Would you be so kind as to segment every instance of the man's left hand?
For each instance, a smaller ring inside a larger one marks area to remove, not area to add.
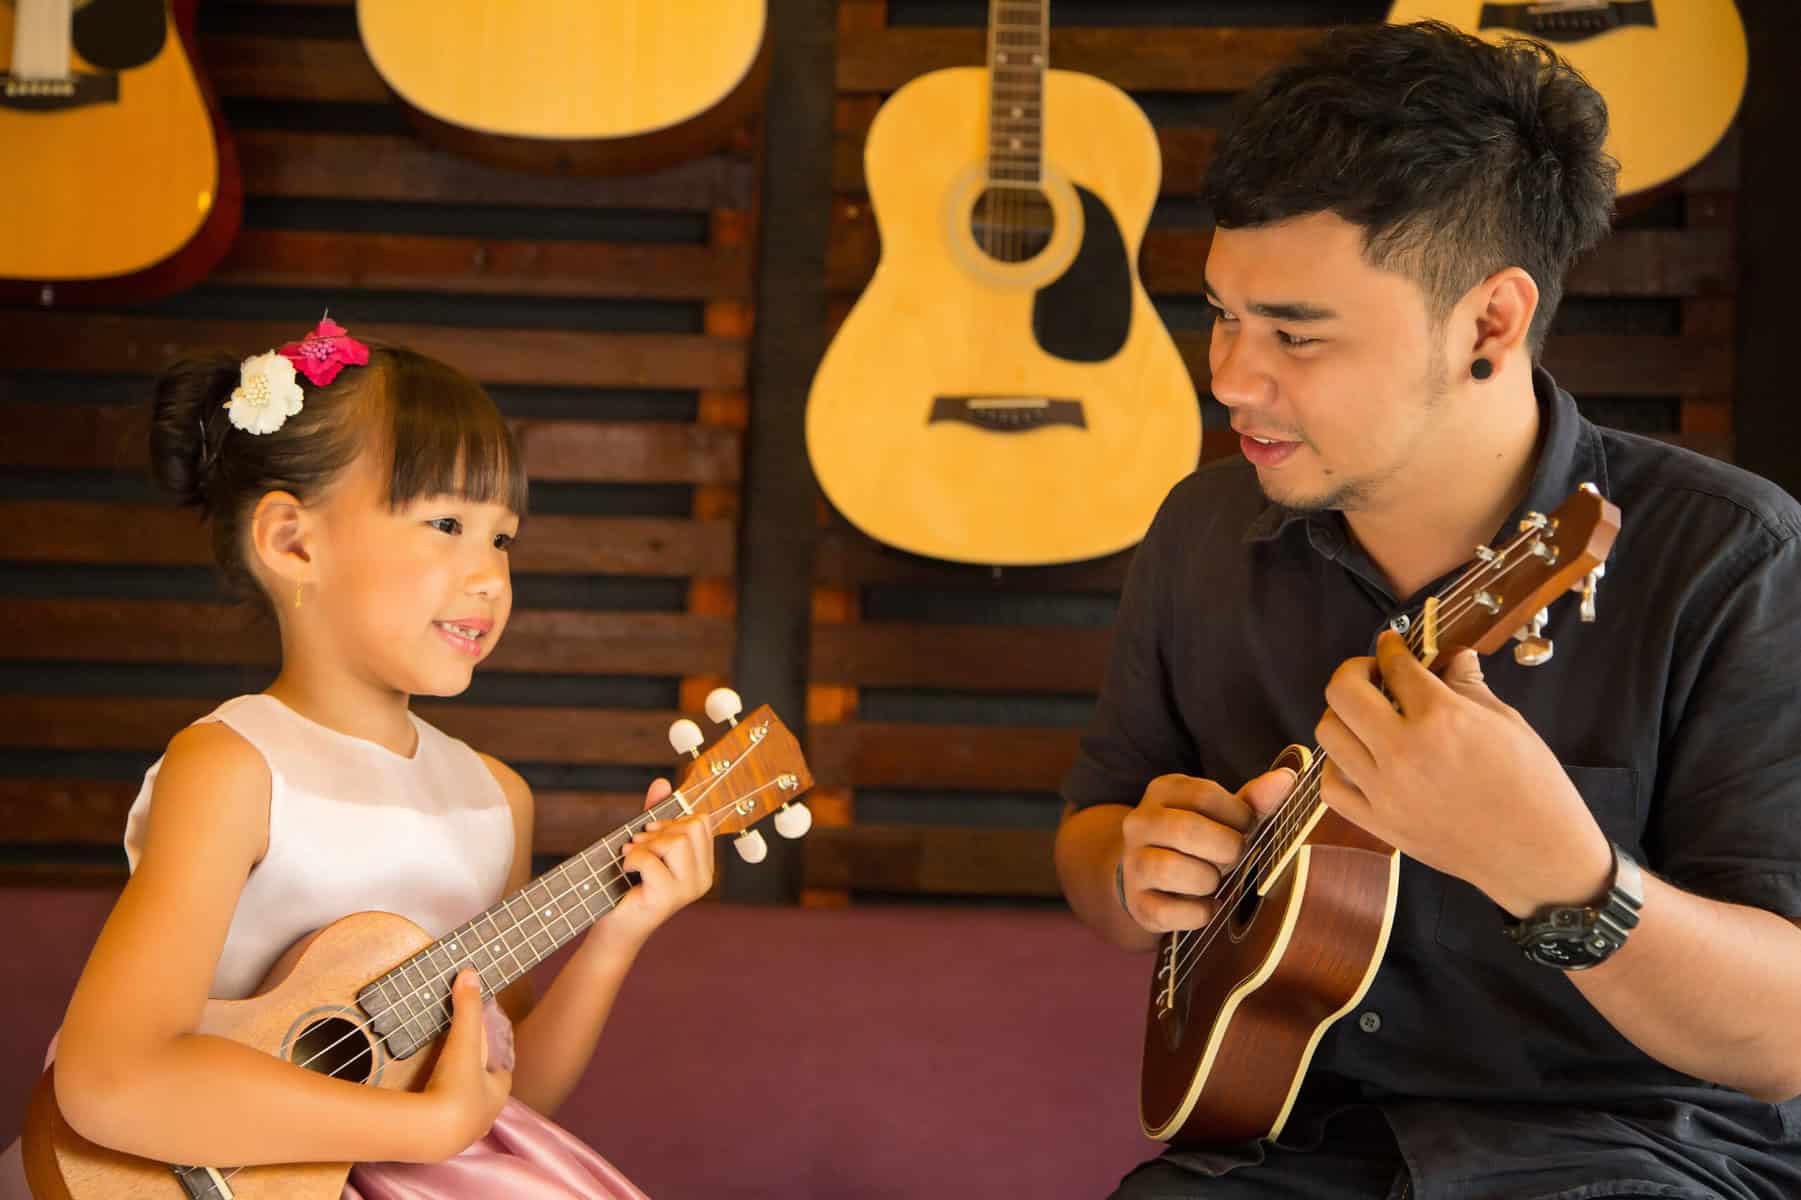
[[[1487,689],[1475,651],[1459,651],[1441,679],[1421,664],[1398,634],[1383,632],[1374,656],[1349,659],[1334,675],[1325,693],[1329,709],[1316,728],[1317,742],[1329,758],[1321,777],[1322,799],[1341,815],[1426,865],[1474,884],[1516,917],[1526,917],[1551,904],[1589,904],[1605,892],[1613,870],[1610,844],[1552,751],[1521,716]]]

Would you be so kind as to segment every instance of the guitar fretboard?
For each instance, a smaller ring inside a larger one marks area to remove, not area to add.
[[[1048,8],[1046,0],[991,0],[989,51],[990,83],[989,186],[1038,186],[1042,169],[1042,109],[1044,72],[1048,54]]]
[[[684,812],[679,792],[505,898],[366,986],[357,997],[395,1058],[405,1058],[448,1026],[450,990],[456,974],[467,967],[479,972],[484,997],[502,992],[616,906],[633,886],[620,862],[627,843],[651,820],[670,821]]]

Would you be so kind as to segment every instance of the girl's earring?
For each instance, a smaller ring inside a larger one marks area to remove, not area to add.
[[[298,610],[302,605],[302,600],[304,592],[304,583],[297,584],[296,591],[296,595],[294,606]]]

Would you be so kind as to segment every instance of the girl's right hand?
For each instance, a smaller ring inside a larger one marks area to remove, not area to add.
[[[487,1037],[479,979],[475,971],[467,968],[457,974],[452,990],[452,1018],[440,1055],[422,1094],[430,1101],[429,1131],[422,1145],[423,1152],[416,1162],[441,1161],[456,1155],[487,1133],[510,1095],[512,1069],[489,1069]]]

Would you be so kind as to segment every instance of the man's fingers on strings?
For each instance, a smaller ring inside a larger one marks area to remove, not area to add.
[[[1167,810],[1159,814],[1147,830],[1142,844],[1147,847],[1164,847],[1173,852],[1227,866],[1237,861],[1243,850],[1244,836],[1241,830],[1250,824],[1250,809],[1232,797],[1226,796],[1243,813],[1234,812],[1230,821],[1208,815],[1180,810]]]
[[[1386,629],[1378,638],[1375,659],[1378,676],[1405,715],[1416,711],[1435,697],[1443,685],[1415,656],[1403,637]]]
[[[1320,772],[1321,788],[1321,799],[1330,807],[1361,827],[1368,829],[1374,814],[1372,805],[1367,796],[1343,772],[1336,761],[1329,758]]]
[[[1137,894],[1133,901],[1133,917],[1146,929],[1157,933],[1204,928],[1214,914],[1213,902],[1155,891],[1145,891]]]
[[[647,811],[670,796],[674,790],[669,780],[665,778],[657,778],[649,785],[646,796],[645,807]]]
[[[1333,710],[1328,710],[1315,727],[1315,740],[1327,757],[1327,765],[1340,773],[1341,777],[1354,781],[1372,779],[1376,771],[1376,762],[1370,750]]]
[[[1128,872],[1131,883],[1140,888],[1183,897],[1198,898],[1212,895],[1217,890],[1221,877],[1220,867],[1215,863],[1160,847],[1146,847],[1131,855],[1131,864]]]
[[[1240,799],[1248,804],[1257,817],[1267,816],[1291,793],[1298,779],[1297,773],[1290,768],[1282,767],[1264,773],[1247,782],[1239,794]]]

